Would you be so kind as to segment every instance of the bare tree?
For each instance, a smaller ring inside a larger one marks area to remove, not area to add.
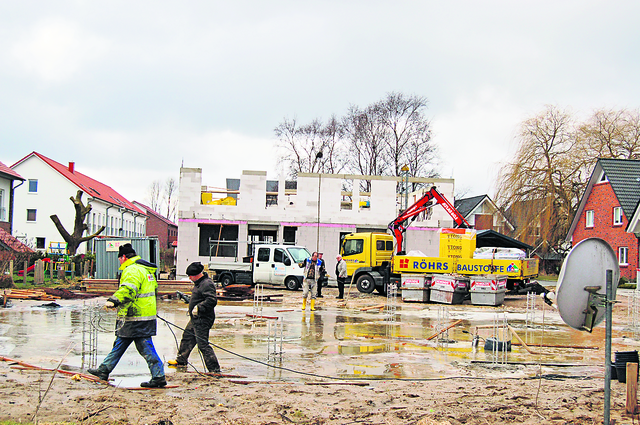
[[[385,149],[386,145],[385,136],[385,128],[381,118],[381,111],[379,105],[373,104],[364,109],[351,105],[344,120],[345,135],[347,142],[349,155],[348,162],[348,170],[355,174],[370,175],[389,175],[391,164],[385,160]],[[369,191],[371,187],[367,187],[363,190]]]
[[[70,200],[74,203],[75,212],[74,229],[71,234],[66,230],[56,215],[51,215],[50,217],[63,238],[67,243],[67,247],[69,255],[75,255],[80,244],[94,238],[104,231],[105,226],[101,226],[93,235],[83,236],[84,232],[88,230],[88,226],[85,222],[85,218],[93,207],[89,204],[85,206],[81,200],[83,192],[84,191],[78,190],[75,198],[70,196]]]
[[[579,131],[577,136],[580,143],[580,150],[587,153],[587,157],[592,159],[592,162],[601,157],[625,159],[640,159],[640,113],[636,110],[621,109],[621,110],[602,109],[596,111],[590,119],[579,127]]]
[[[432,134],[429,120],[424,116],[428,99],[418,96],[407,96],[401,93],[391,92],[383,99],[364,108],[354,105],[350,106],[345,116],[339,118],[334,115],[324,124],[319,118],[306,125],[300,125],[295,119],[291,120],[286,119],[274,129],[281,152],[279,162],[285,165],[290,176],[294,177],[300,172],[338,173],[343,172],[365,175],[390,175],[399,176],[401,167],[406,164],[413,176],[428,177],[437,177],[436,167],[437,149],[431,138]],[[361,190],[370,191],[370,182],[365,182]]]
[[[279,163],[284,164],[290,177],[295,177],[299,172],[316,173],[328,172],[333,173],[339,172],[344,166],[344,155],[342,145],[342,127],[337,119],[333,115],[325,125],[320,119],[315,119],[308,124],[299,125],[295,119],[291,120],[285,119],[274,130],[278,140],[277,144],[280,150]]]
[[[176,201],[173,196],[177,190],[177,186],[176,181],[173,177],[169,177],[166,181],[164,187],[164,198],[163,200],[166,205],[167,210],[166,214],[166,218],[170,220],[175,220],[176,205]]]
[[[381,119],[385,129],[386,154],[393,165],[393,175],[400,176],[400,170],[404,164],[410,167],[410,174],[414,176],[427,176],[435,174],[434,162],[436,158],[436,148],[431,139],[430,121],[425,117],[424,112],[427,107],[427,98],[414,95],[408,97],[401,93],[393,92],[388,94],[386,98],[378,103]]]
[[[149,203],[149,207],[154,211],[158,211],[160,207],[160,198],[162,190],[162,185],[160,180],[155,180],[148,186],[147,198]]]
[[[326,154],[325,160],[323,163],[322,173],[338,174],[342,172],[346,165],[346,148],[344,142],[344,128],[336,116],[333,114],[323,127],[321,136],[323,140],[323,144]]]
[[[519,147],[514,160],[502,168],[498,182],[496,201],[508,214],[518,227],[513,237],[534,245],[538,251],[543,253],[559,249],[566,234],[585,185],[584,162],[576,154],[575,126],[572,118],[568,113],[548,105],[543,112],[523,122],[518,137]]]

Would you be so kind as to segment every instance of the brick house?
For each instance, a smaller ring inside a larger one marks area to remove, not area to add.
[[[160,248],[164,250],[175,247],[177,241],[178,231],[178,225],[147,206],[137,201],[133,201],[134,205],[147,214],[146,223],[146,236],[157,236],[159,241]]]
[[[640,199],[640,161],[620,159],[598,159],[570,227],[566,240],[572,242],[573,246],[582,240],[593,237],[601,238],[609,244],[617,255],[620,268],[620,276],[630,280],[636,280],[636,270],[639,264],[637,232],[633,230],[637,227],[638,219],[633,217],[637,213],[637,206]]]
[[[477,230],[492,230],[507,235],[514,231],[514,227],[490,198],[487,194],[468,198],[456,199],[454,204],[455,208],[459,211],[471,226]]]

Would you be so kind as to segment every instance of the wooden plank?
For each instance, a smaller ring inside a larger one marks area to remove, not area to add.
[[[278,319],[278,317],[270,316],[257,315],[251,314],[246,314],[247,317],[257,318],[274,319],[274,320]]]
[[[427,340],[430,340],[436,337],[446,331],[450,329],[463,321],[461,318],[460,320],[458,320],[447,327],[434,334],[427,338]]]
[[[522,340],[513,327],[507,324],[508,329],[509,329],[516,338],[530,354],[541,354],[538,352],[536,352],[530,349],[528,345]]]
[[[638,413],[637,397],[638,383],[638,363],[632,363],[630,362],[626,364],[626,387],[627,391],[626,396],[626,412],[632,414]]]
[[[379,305],[371,306],[360,309],[360,311],[367,311],[375,309],[381,309],[385,307],[385,304],[381,304]]]
[[[365,386],[369,386],[370,384],[369,382],[347,381],[332,381],[330,382],[305,382],[305,385],[346,385]]]
[[[591,346],[570,345],[548,344],[542,344],[542,345],[535,343],[537,344],[531,344],[536,347],[551,348],[557,348],[578,349],[593,350],[597,350],[601,347]],[[514,346],[521,346],[523,345],[519,342],[512,342],[513,347]]]

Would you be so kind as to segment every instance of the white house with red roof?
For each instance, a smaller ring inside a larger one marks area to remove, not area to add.
[[[25,178],[25,183],[15,188],[13,235],[26,244],[40,250],[46,250],[65,242],[49,216],[56,214],[67,231],[73,232],[75,209],[69,197],[74,197],[79,189],[85,193],[82,198],[83,203],[92,205],[92,209],[86,218],[88,229],[87,234],[94,234],[102,225],[106,228],[99,236],[142,237],[146,235],[146,214],[109,186],[77,171],[73,162],[64,165],[36,152],[32,152],[11,166],[12,170]],[[83,243],[76,253],[84,253],[92,250]]]
[[[25,179],[16,172],[1,162],[0,163],[0,228],[11,235],[12,229],[14,190],[14,181],[18,181],[19,186]]]

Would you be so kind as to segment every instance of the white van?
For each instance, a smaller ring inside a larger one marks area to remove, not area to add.
[[[263,244],[255,246],[254,253],[249,262],[238,263],[226,262],[209,262],[209,271],[215,272],[214,278],[224,286],[235,284],[254,284],[259,283],[283,285],[292,290],[299,289],[302,285],[304,270],[298,265],[305,259],[311,257],[311,253],[304,247],[295,245]]]

